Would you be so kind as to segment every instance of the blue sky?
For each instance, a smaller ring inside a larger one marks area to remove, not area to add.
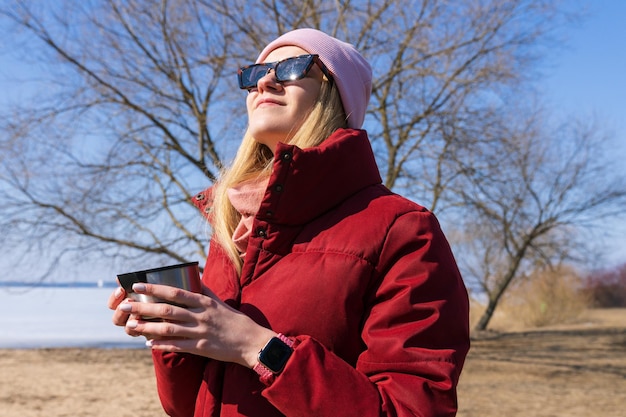
[[[622,144],[626,144],[626,1],[621,0],[588,1],[589,13],[581,24],[570,29],[566,48],[557,52],[551,61],[551,68],[547,70],[547,78],[541,83],[550,102],[567,113],[585,116],[593,114],[614,128]],[[626,155],[626,146],[621,148]]]
[[[540,84],[546,100],[564,113],[581,117],[594,116],[603,123],[603,127],[614,134],[616,149],[622,159],[626,161],[626,0],[600,0],[588,1],[589,13],[580,25],[568,30],[568,46],[551,59],[546,78]],[[618,264],[626,263],[626,221],[615,225],[607,254],[609,260]],[[626,162],[622,172],[626,176]]]

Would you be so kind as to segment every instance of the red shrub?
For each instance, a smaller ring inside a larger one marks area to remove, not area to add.
[[[585,281],[585,291],[589,296],[594,307],[602,308],[621,307],[626,307],[626,264],[625,264],[610,270],[600,271],[594,272],[589,275]]]

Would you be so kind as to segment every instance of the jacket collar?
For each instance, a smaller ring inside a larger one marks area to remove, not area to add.
[[[276,150],[272,173],[257,216],[258,220],[287,225],[298,225],[306,223],[337,205],[351,195],[366,187],[382,182],[367,134],[364,130],[346,129],[338,129],[320,145],[312,148],[301,149],[295,146],[279,143]]]

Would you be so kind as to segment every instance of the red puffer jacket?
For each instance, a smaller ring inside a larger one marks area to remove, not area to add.
[[[212,242],[202,281],[223,299],[259,323],[296,340],[295,350],[282,373],[265,385],[252,370],[236,364],[224,363],[188,354],[154,353],[158,390],[164,409],[173,417],[239,416],[374,417],[383,416],[448,416],[457,413],[456,386],[469,346],[467,293],[448,244],[433,213],[389,191],[382,184],[366,132],[359,130],[338,130],[319,147],[304,150],[288,145],[279,144],[270,181],[255,222],[240,278],[218,245]],[[202,209],[211,205],[208,192],[197,196]]]

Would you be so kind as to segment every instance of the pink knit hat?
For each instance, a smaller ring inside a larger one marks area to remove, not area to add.
[[[291,31],[281,36],[267,45],[260,54],[256,62],[263,62],[270,52],[282,46],[297,46],[312,54],[318,54],[321,60],[328,69],[338,88],[346,115],[349,128],[361,129],[371,93],[372,73],[370,65],[352,45],[339,40],[315,29],[306,28]]]

